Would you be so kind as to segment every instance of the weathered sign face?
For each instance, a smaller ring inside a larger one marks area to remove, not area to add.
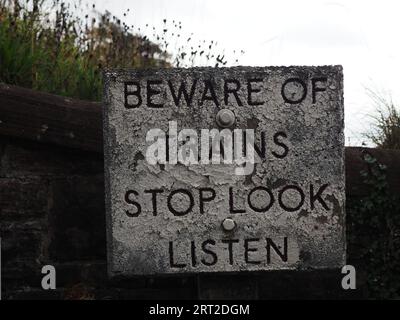
[[[343,92],[342,69],[339,65],[322,67],[208,68],[123,71],[109,71],[105,73],[105,97],[104,126],[109,272],[112,276],[147,275],[180,273],[252,271],[286,269],[333,268],[343,265],[345,256],[344,219],[345,186],[344,180]]]

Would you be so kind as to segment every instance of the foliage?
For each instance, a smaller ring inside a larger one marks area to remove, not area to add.
[[[368,94],[376,106],[378,115],[373,117],[374,121],[374,125],[371,131],[367,136],[378,148],[393,149],[400,149],[400,113],[390,97],[386,97],[381,93],[374,91],[370,89],[366,89]]]
[[[174,20],[163,19],[162,31],[158,31],[155,27],[150,27],[147,23],[145,28],[143,29],[138,28],[138,31],[142,31],[152,36],[152,40],[159,45],[162,50],[171,54],[171,61],[173,66],[178,67],[211,66],[218,67],[227,65],[228,60],[225,54],[225,50],[220,51],[217,42],[213,40],[208,41],[199,39],[196,39],[196,37],[193,33],[187,34],[183,31],[181,22]],[[236,65],[239,61],[238,56],[244,54],[244,50],[233,50],[229,55],[230,60],[234,61]]]
[[[77,15],[78,5],[72,6],[60,0],[54,0],[49,7],[46,0],[0,0],[0,82],[27,87],[56,94],[90,100],[100,100],[102,93],[102,80],[101,71],[104,67],[125,68],[139,68],[179,66],[190,66],[202,62],[198,59],[205,57],[205,63],[217,66],[227,64],[223,54],[216,54],[213,41],[208,46],[204,41],[203,45],[193,45],[190,38],[178,47],[173,56],[168,52],[171,36],[181,37],[181,24],[173,21],[173,25],[177,30],[168,27],[167,22],[164,18],[164,29],[158,33],[153,26],[153,36],[157,43],[150,41],[148,37],[139,34],[140,28],[134,33],[134,26],[130,26],[108,12],[102,13],[96,11],[94,4],[91,12]]]
[[[102,89],[101,80],[101,66],[135,67],[167,65],[166,57],[157,46],[139,36],[135,36],[126,31],[115,19],[111,20],[108,13],[100,15],[101,21],[98,25],[93,19],[90,24],[86,23],[83,28],[83,20],[72,15],[71,8],[62,2],[54,1],[51,10],[46,10],[43,0],[35,0],[30,4],[26,2],[2,0],[0,4],[0,80],[4,82],[67,96],[96,100],[100,99]],[[55,19],[50,18],[51,12],[55,12]]]
[[[348,234],[349,248],[351,253],[349,257],[360,262],[354,264],[367,274],[367,285],[370,298],[387,299],[400,299],[400,200],[398,196],[390,193],[386,175],[386,166],[382,165],[373,157],[368,153],[364,153],[364,160],[367,165],[368,169],[360,173],[364,178],[364,183],[368,185],[371,191],[368,196],[359,200],[352,200],[348,209]]]

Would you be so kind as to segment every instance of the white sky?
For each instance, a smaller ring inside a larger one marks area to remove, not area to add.
[[[400,102],[400,82],[397,77],[400,72],[400,1],[392,0],[349,0],[345,1],[287,0],[272,1],[252,0],[241,1],[236,0],[93,0],[87,3],[96,3],[96,9],[100,11],[107,10],[113,14],[121,17],[123,21],[141,28],[142,34],[147,35],[152,39],[152,26],[161,31],[163,27],[163,19],[181,21],[183,34],[189,35],[193,33],[198,40],[218,41],[218,48],[225,49],[230,65],[235,64],[235,58],[229,59],[229,52],[244,50],[244,54],[239,56],[239,65],[254,66],[283,65],[312,65],[341,64],[344,68],[346,145],[359,145],[366,139],[361,135],[370,129],[371,120],[368,115],[374,114],[375,108],[365,92],[365,87],[382,90],[392,95],[394,102]],[[126,17],[122,15],[129,7],[130,11]],[[184,36],[180,39],[188,39]]]

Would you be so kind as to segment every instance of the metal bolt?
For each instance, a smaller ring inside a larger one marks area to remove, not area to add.
[[[219,110],[216,116],[216,121],[219,126],[225,128],[231,127],[235,122],[235,115],[231,110],[227,109],[222,109],[220,110]]]
[[[222,226],[225,231],[231,231],[236,228],[236,223],[233,219],[229,218],[227,218],[222,222]]]

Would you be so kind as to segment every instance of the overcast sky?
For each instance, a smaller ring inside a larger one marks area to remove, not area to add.
[[[344,68],[346,145],[360,145],[364,140],[362,133],[368,131],[371,121],[368,117],[376,110],[366,94],[365,87],[385,91],[392,96],[394,101],[400,102],[400,82],[397,77],[400,72],[400,2],[387,0],[372,1],[364,0],[320,1],[312,0],[282,0],[276,1],[248,0],[244,1],[234,0],[91,0],[90,4],[94,3],[99,11],[107,10],[138,28],[152,39],[152,27],[162,31],[164,19],[182,22],[182,39],[186,39],[192,32],[198,40],[218,41],[218,48],[225,51],[230,65],[264,66],[273,65],[312,65],[341,64]],[[244,55],[233,54],[233,50],[237,51],[244,50]],[[127,9],[131,9],[124,19],[123,14]],[[237,56],[240,62],[234,63]],[[176,36],[173,41],[178,41]]]

